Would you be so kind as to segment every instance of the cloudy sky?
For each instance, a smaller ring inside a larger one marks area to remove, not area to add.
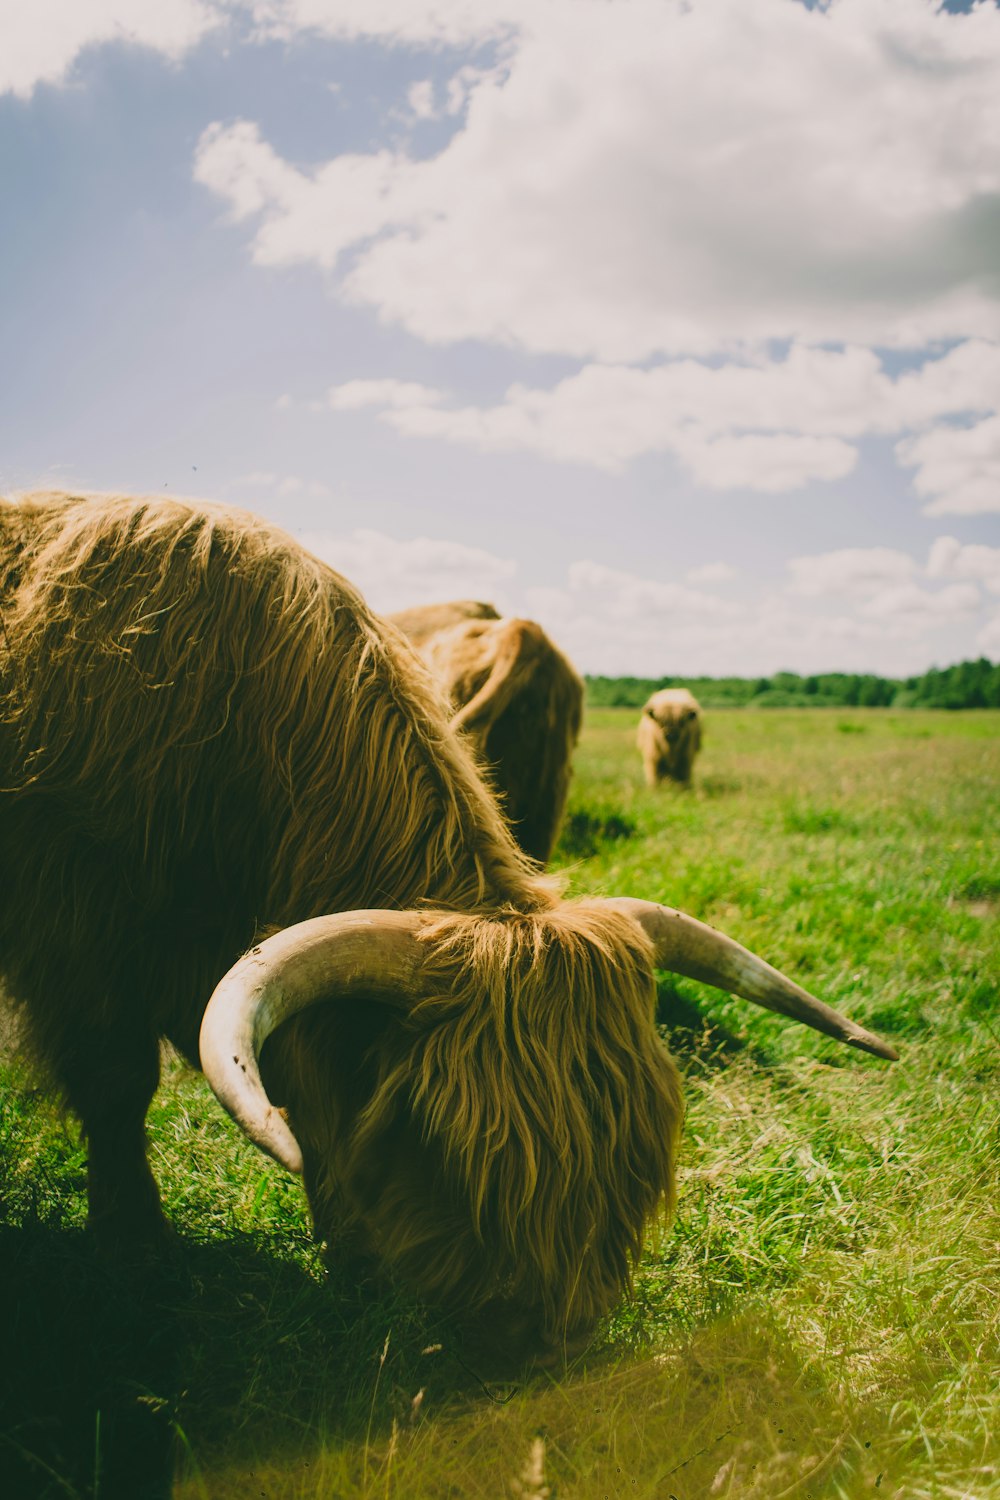
[[[183,493],[236,502],[282,523],[360,585],[377,609],[468,595],[541,620],[584,671],[640,674],[852,670],[907,674],[976,654],[1000,659],[1000,7],[982,0],[300,0],[0,0],[0,348],[0,491],[52,486]]]

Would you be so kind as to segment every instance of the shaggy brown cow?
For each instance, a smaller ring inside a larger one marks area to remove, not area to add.
[[[456,711],[451,726],[466,731],[524,851],[544,865],[552,853],[568,794],[572,756],[580,731],[584,690],[581,679],[538,624],[529,620],[499,617],[491,605],[460,601],[412,609],[388,618],[411,639],[445,689]]]
[[[652,694],[644,706],[637,733],[637,744],[642,759],[646,782],[651,788],[667,778],[685,787],[690,786],[694,759],[701,745],[701,711],[698,702],[686,688],[666,688]]]
[[[493,1313],[513,1340],[546,1352],[573,1346],[623,1291],[649,1218],[674,1192],[673,1160],[681,1116],[679,1077],[653,1026],[654,963],[740,993],[884,1057],[896,1054],[720,934],[655,903],[625,900],[567,903],[526,864],[458,737],[450,731],[425,668],[339,576],[275,528],[233,510],[172,500],[51,496],[0,504],[0,969],[36,1049],[88,1134],[91,1224],[107,1239],[156,1235],[162,1211],[145,1155],[144,1117],[158,1079],[158,1038],[201,1060],[211,1086],[254,1142],[303,1175],[317,1232],[377,1258],[436,1300]]]

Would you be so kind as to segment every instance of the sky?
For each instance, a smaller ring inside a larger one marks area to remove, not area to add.
[[[972,656],[1000,659],[1000,7],[992,0],[289,0],[0,0],[0,494],[42,488],[192,495],[239,505],[281,524],[353,581],[379,611],[466,596],[539,620],[583,672],[641,676],[846,671],[906,676]]]

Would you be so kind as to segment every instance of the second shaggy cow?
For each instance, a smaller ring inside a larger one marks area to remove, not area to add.
[[[452,726],[466,733],[523,850],[541,863],[546,863],[555,844],[569,788],[572,757],[581,726],[584,684],[538,623],[522,618],[500,618],[491,605],[461,601],[411,610],[389,617],[419,649],[446,692],[454,711]]]

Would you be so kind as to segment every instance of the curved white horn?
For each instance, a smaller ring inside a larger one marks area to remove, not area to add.
[[[654,945],[656,966],[721,988],[883,1059],[898,1061],[898,1053],[891,1045],[822,1002],[753,953],[720,932],[679,911],[648,901],[631,898],[609,898],[607,904],[624,912],[641,926]]]
[[[260,1076],[258,1059],[265,1039],[283,1022],[317,1002],[360,994],[398,1003],[413,992],[424,953],[415,935],[423,918],[421,913],[368,910],[321,916],[282,930],[250,950],[226,974],[213,993],[203,1016],[199,1045],[202,1068],[216,1096],[251,1140],[293,1172],[302,1172],[302,1153],[282,1114],[269,1102]]]

